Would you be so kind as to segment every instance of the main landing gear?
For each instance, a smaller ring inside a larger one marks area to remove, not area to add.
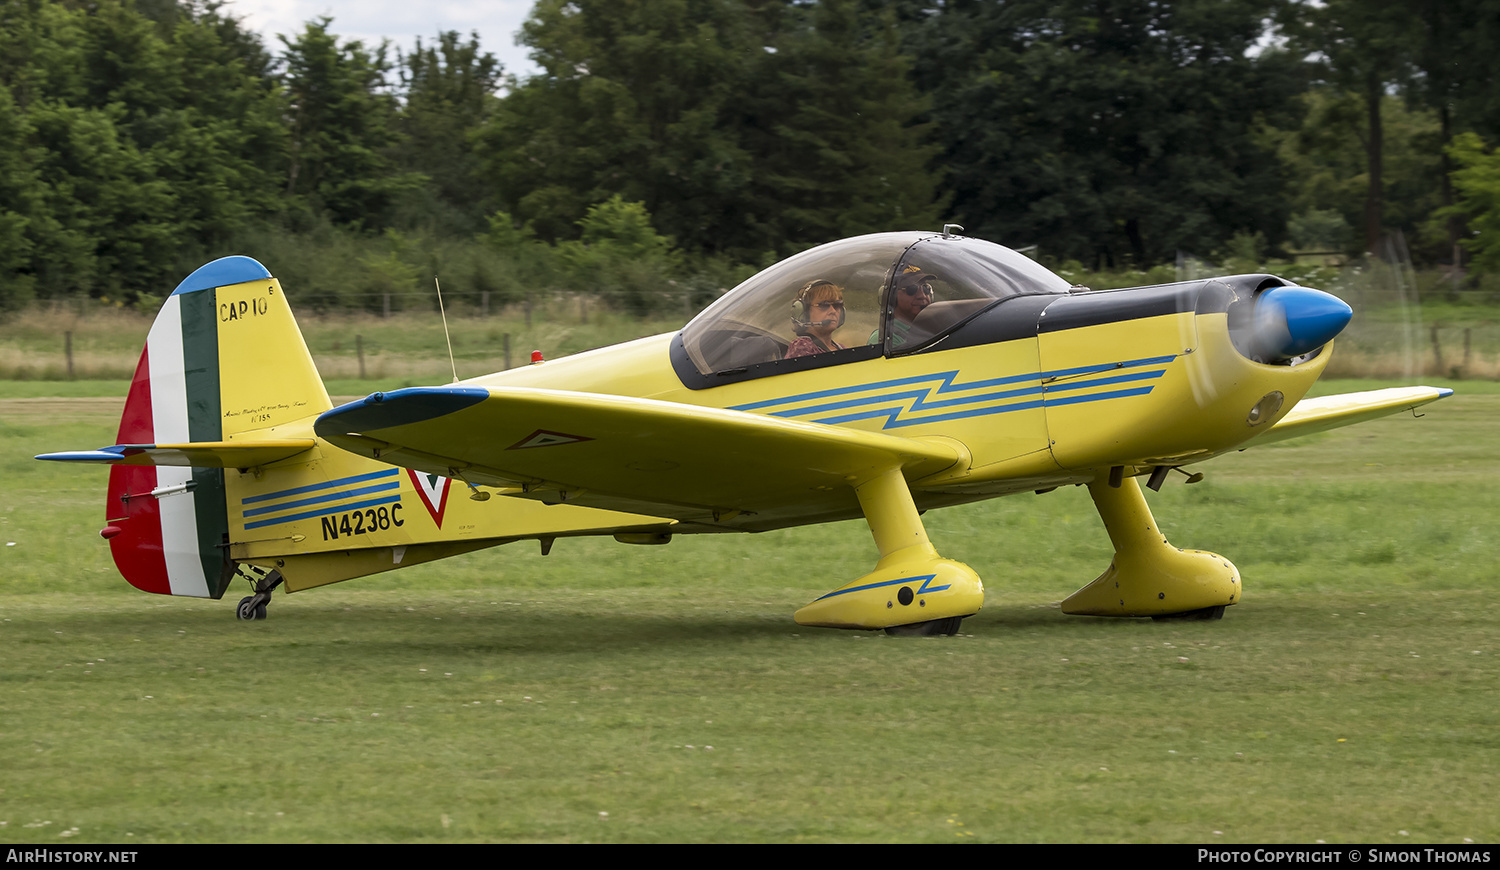
[[[279,571],[273,569],[257,578],[245,571],[248,566],[242,566],[241,571],[253,584],[254,594],[241,599],[237,607],[236,615],[239,620],[263,620],[267,618],[267,608],[273,590],[282,583],[283,578]]]
[[[895,467],[854,488],[880,554],[875,570],[823,596],[798,610],[793,618],[800,625],[869,630],[885,629],[894,636],[931,636],[956,634],[963,618],[977,612],[983,604],[983,587],[977,574],[967,565],[940,557],[926,534],[902,471]]]
[[[1222,556],[1205,551],[1178,549],[1168,543],[1155,522],[1134,477],[1102,476],[1089,484],[1089,490],[1116,551],[1111,565],[1101,576],[1063,601],[1061,610],[1068,614],[1103,616],[1142,617],[1191,621],[1221,619],[1226,606],[1237,604],[1241,591],[1240,576],[1234,565]]]
[[[901,469],[892,469],[854,488],[881,556],[874,571],[798,609],[793,619],[801,625],[870,630],[884,629],[893,637],[956,635],[964,618],[977,612],[983,604],[983,587],[976,573],[966,565],[938,556],[926,534]],[[1204,551],[1179,549],[1169,544],[1154,521],[1135,478],[1106,472],[1089,484],[1090,493],[1115,549],[1114,559],[1105,573],[1061,603],[1063,613],[1095,616],[1150,617],[1162,620],[1203,621],[1222,619],[1225,608],[1238,602],[1241,592],[1239,571],[1224,557]]]

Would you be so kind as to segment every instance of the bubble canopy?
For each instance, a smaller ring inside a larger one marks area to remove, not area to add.
[[[925,349],[986,308],[1013,295],[1068,294],[1069,283],[1020,253],[990,242],[950,235],[908,232],[865,235],[816,247],[767,268],[734,288],[689,323],[680,334],[681,350],[698,376],[733,375],[735,380],[886,355],[897,355]]]

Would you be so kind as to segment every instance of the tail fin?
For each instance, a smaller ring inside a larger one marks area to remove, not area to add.
[[[278,282],[257,260],[237,255],[217,260],[196,270],[173,291],[152,326],[129,391],[116,444],[138,446],[232,441],[236,434],[253,429],[263,430],[323,412],[332,406]],[[131,584],[144,591],[195,597],[221,598],[236,570],[230,558],[224,468],[114,464],[109,480],[106,530],[117,567]]]

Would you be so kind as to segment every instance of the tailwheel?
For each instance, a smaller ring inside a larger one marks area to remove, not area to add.
[[[1152,616],[1153,621],[1213,621],[1223,619],[1225,608],[1224,604],[1180,613]]]
[[[241,620],[262,620],[267,618],[267,602],[257,600],[258,596],[249,596],[242,599],[239,603],[236,613],[237,618]]]
[[[964,616],[952,617],[896,626],[890,626],[884,629],[889,636],[904,637],[950,636],[957,635]]]
[[[254,594],[241,599],[236,610],[237,619],[244,621],[253,620],[265,620],[267,616],[267,608],[273,590],[282,583],[283,578],[279,571],[273,569],[263,574],[257,574],[258,570],[250,566],[241,565],[238,572],[252,583]]]

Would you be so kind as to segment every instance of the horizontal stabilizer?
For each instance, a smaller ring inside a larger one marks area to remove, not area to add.
[[[1246,443],[1242,447],[1258,446],[1359,423],[1418,407],[1451,395],[1452,389],[1421,386],[1415,386],[1336,395],[1302,400],[1282,419],[1269,430]]]
[[[90,451],[74,451],[37,455],[36,459],[43,460],[94,463],[127,466],[166,466],[212,468],[246,468],[259,466],[294,456],[315,446],[314,439],[281,439],[249,442],[197,442],[173,444],[121,444]]]
[[[562,493],[561,501],[689,519],[735,511],[774,514],[822,499],[855,505],[852,487],[890,468],[901,468],[911,480],[941,471],[959,461],[958,451],[946,444],[687,404],[567,391],[454,385],[404,389],[372,396],[323,413],[314,426],[319,436],[344,449],[423,472],[461,478],[471,483]]]

